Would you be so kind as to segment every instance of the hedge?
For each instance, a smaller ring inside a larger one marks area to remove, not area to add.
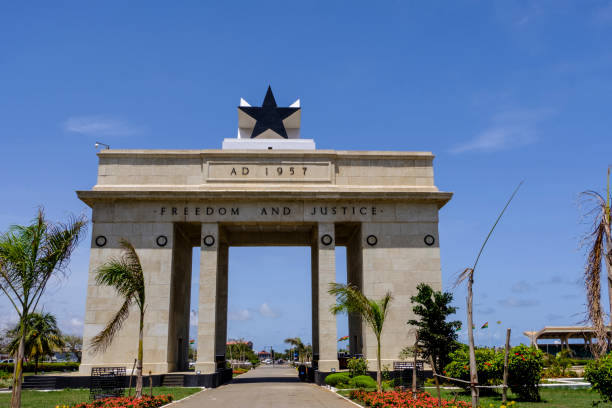
[[[75,371],[79,369],[80,363],[74,362],[63,362],[59,363],[38,363],[38,372],[63,371]],[[14,363],[0,363],[0,371],[3,371],[12,373],[14,370]],[[29,362],[24,365],[23,372],[35,372],[35,362]]]
[[[335,387],[340,384],[344,384],[345,385],[349,383],[351,379],[351,378],[348,373],[332,373],[334,374],[330,374],[325,377],[325,383],[330,386]]]
[[[365,375],[362,375],[352,378],[349,384],[350,385],[354,386],[356,388],[375,388],[377,387],[377,383],[374,379],[369,376]]]

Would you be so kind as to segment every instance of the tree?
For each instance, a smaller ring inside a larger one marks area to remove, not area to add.
[[[83,340],[82,337],[74,335],[64,335],[63,340],[67,349],[74,354],[80,364],[82,355],[82,344]]]
[[[456,321],[446,322],[448,316],[454,314],[458,308],[450,306],[454,296],[448,292],[434,291],[428,284],[422,283],[417,286],[417,294],[411,297],[411,301],[414,305],[412,309],[415,315],[419,316],[418,320],[412,319],[407,323],[417,327],[419,343],[422,346],[421,351],[422,356],[427,360],[431,355],[436,367],[436,372],[441,373],[446,365],[449,361],[448,355],[458,347],[456,330],[461,327],[460,321]]]
[[[121,238],[120,245],[123,255],[119,258],[114,258],[100,267],[96,273],[96,281],[98,285],[105,285],[113,287],[119,296],[123,297],[123,303],[113,318],[109,321],[104,329],[92,339],[91,344],[95,351],[105,350],[109,346],[129,315],[131,305],[136,304],[139,311],[139,325],[138,348],[136,371],[137,377],[135,398],[142,398],[143,336],[145,308],[145,283],[141,264],[135,249],[129,241]]]
[[[297,351],[298,355],[298,359],[300,363],[303,363],[304,361],[305,356],[306,352],[306,347],[303,343],[300,337],[296,337],[292,338],[288,338],[283,341],[288,344]],[[291,356],[291,361],[293,361],[293,356]]]
[[[18,334],[19,342],[15,360],[11,408],[17,408],[21,406],[21,391],[26,335],[28,331],[27,320],[28,315],[35,311],[51,277],[66,271],[70,257],[83,235],[86,225],[86,219],[82,217],[70,217],[67,223],[54,223],[45,219],[44,212],[40,209],[35,219],[28,225],[23,226],[19,225],[12,226],[8,231],[0,237],[0,287],[18,314],[19,324]]]
[[[25,340],[25,356],[34,359],[35,363],[35,373],[38,373],[38,364],[41,358],[51,355],[54,351],[61,350],[64,344],[60,330],[57,325],[57,319],[50,313],[35,313],[28,314],[26,321],[27,328]],[[8,348],[11,355],[15,355],[18,351],[20,339],[19,334],[20,325],[18,323],[15,328],[11,331],[13,338]]]
[[[605,312],[601,303],[601,276],[603,272],[602,264],[606,264],[609,301],[609,305],[612,311],[612,245],[610,195],[610,166],[608,172],[607,189],[605,197],[594,191],[586,191],[582,193],[583,197],[594,205],[587,215],[593,215],[592,230],[585,240],[585,244],[589,247],[585,272],[585,285],[587,297],[587,311],[588,317],[594,327],[597,340],[591,347],[596,358],[601,358],[606,354],[608,347],[608,337],[605,325]]]
[[[377,341],[377,384],[378,392],[382,392],[381,348],[381,338],[384,322],[387,315],[389,305],[392,298],[391,293],[387,292],[385,296],[379,300],[368,299],[356,286],[348,284],[330,283],[329,293],[337,297],[337,303],[330,309],[333,314],[345,313],[349,314],[352,313],[359,315],[373,331]]]

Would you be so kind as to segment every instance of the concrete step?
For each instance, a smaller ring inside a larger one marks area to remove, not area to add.
[[[165,374],[162,381],[162,386],[173,387],[180,387],[184,386],[184,375],[180,374]]]
[[[40,376],[25,376],[22,385],[22,389],[55,389],[56,383],[56,377]]]

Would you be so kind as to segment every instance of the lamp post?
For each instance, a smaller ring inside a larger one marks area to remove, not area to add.
[[[104,146],[106,150],[110,149],[110,146],[107,144],[100,142],[96,141],[95,143],[95,147],[96,149],[100,147],[100,146]]]

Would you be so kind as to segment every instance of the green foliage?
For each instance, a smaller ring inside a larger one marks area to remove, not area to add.
[[[367,361],[362,358],[351,357],[347,362],[347,368],[349,369],[350,377],[354,377],[367,374]]]
[[[503,353],[496,353],[493,349],[480,348],[475,351],[479,384],[484,385],[495,385],[500,383],[503,375]],[[461,379],[468,382],[470,378],[469,365],[469,350],[466,345],[462,345],[461,347],[449,355],[451,361],[442,372],[445,376]],[[469,389],[469,384],[459,383],[458,385]]]
[[[508,382],[511,391],[525,400],[536,401],[540,399],[538,385],[540,381],[543,367],[543,354],[538,348],[519,345],[510,350],[508,363],[509,373]],[[501,384],[503,376],[503,367],[504,351],[497,352],[491,349],[475,349],[479,385],[492,385]],[[467,346],[462,346],[461,348],[450,354],[451,362],[445,367],[444,374],[451,377],[469,381],[469,355]],[[467,384],[457,384],[465,388],[470,386]]]
[[[351,379],[349,385],[355,388],[376,388],[377,384],[375,380],[369,376],[365,375],[360,375]]]
[[[34,359],[37,366],[39,360],[50,355],[55,351],[60,349],[65,345],[59,328],[58,327],[56,318],[50,313],[29,313],[25,320],[25,323],[27,328],[25,332],[25,356]],[[16,327],[8,333],[14,338],[8,346],[9,354],[16,355],[18,350],[20,339],[20,324],[18,323]]]
[[[419,319],[410,319],[407,323],[417,327],[419,343],[422,347],[420,351],[423,358],[428,359],[430,355],[433,357],[437,372],[441,372],[444,367],[450,362],[449,354],[456,350],[458,346],[456,330],[462,325],[459,321],[451,321],[447,322],[448,317],[456,312],[457,308],[450,306],[453,299],[453,294],[448,292],[434,291],[430,285],[422,283],[417,286],[417,294],[411,297],[411,301],[413,305],[412,311]]]
[[[74,371],[78,370],[80,364],[76,362],[63,362],[59,363],[39,363],[38,368],[39,371],[49,372],[54,371]],[[7,372],[12,375],[14,368],[14,363],[0,363],[0,374],[3,372]],[[35,365],[32,361],[23,365],[23,372],[35,372]]]
[[[545,352],[543,361],[544,365],[547,369],[543,371],[542,375],[545,377],[552,378],[565,377],[569,375],[571,376],[571,370],[568,369],[574,364],[574,360],[570,359],[570,351],[564,349],[555,355],[547,354]]]
[[[325,381],[326,384],[337,388],[344,388],[340,386],[338,385],[343,385],[345,386],[349,384],[351,380],[351,379],[348,373],[334,373],[326,376]]]
[[[599,393],[605,402],[612,401],[612,352],[599,359],[589,362],[585,368],[584,379],[592,384],[592,388]]]
[[[525,400],[532,401],[540,401],[539,389],[538,385],[541,378],[543,367],[543,352],[536,347],[529,347],[522,344],[512,348],[509,354],[508,366],[509,372],[508,381],[511,391]],[[503,356],[503,352],[499,353]]]
[[[381,366],[381,336],[385,320],[389,309],[389,305],[392,299],[392,295],[389,291],[379,300],[370,299],[363,294],[357,286],[349,284],[330,283],[329,294],[336,296],[336,304],[329,309],[334,315],[343,313],[359,315],[364,322],[371,328],[377,341],[377,386],[379,393],[382,389]]]

